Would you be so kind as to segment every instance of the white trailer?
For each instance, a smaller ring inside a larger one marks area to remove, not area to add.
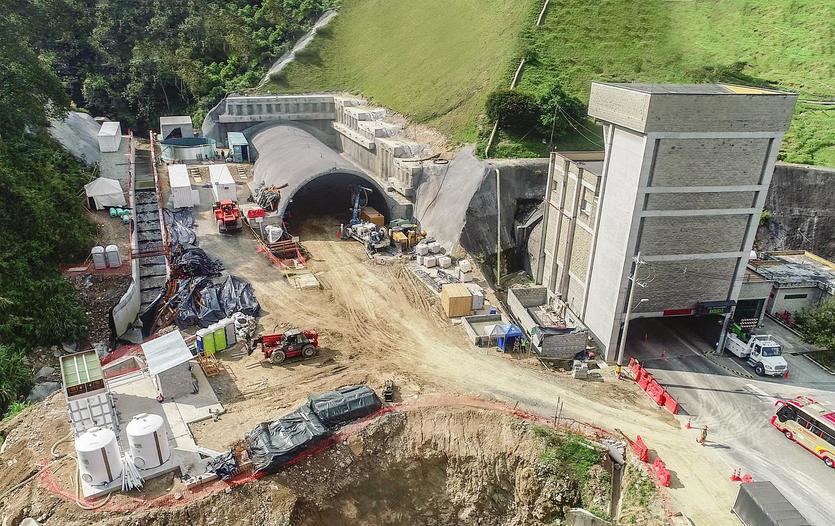
[[[97,135],[100,151],[101,153],[116,152],[119,150],[121,140],[121,130],[120,123],[118,122],[109,121],[102,124]]]
[[[172,197],[172,204],[173,208],[191,207],[195,205],[194,196],[192,189],[187,167],[182,164],[173,164],[168,166],[168,174]]]
[[[785,375],[788,369],[788,364],[782,356],[782,346],[770,335],[751,335],[747,343],[734,333],[728,333],[725,342],[725,350],[740,358],[746,359],[748,364],[753,367],[757,375],[781,376]]]
[[[228,168],[225,164],[209,165],[210,179],[215,202],[226,200],[237,201],[237,189],[236,184]]]

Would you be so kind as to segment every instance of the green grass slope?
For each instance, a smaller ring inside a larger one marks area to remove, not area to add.
[[[417,122],[428,123],[458,141],[475,141],[477,120],[482,111],[487,94],[496,86],[507,81],[509,65],[519,56],[520,32],[539,2],[535,0],[357,0],[345,0],[338,16],[288,68],[264,89],[271,91],[288,92],[321,91],[346,91],[365,95],[378,104],[392,108]]]
[[[657,0],[552,0],[541,27],[533,27],[541,0],[455,0],[345,0],[341,13],[324,35],[317,38],[312,49],[269,87],[274,91],[342,90],[361,93],[416,120],[434,126],[459,141],[475,141],[486,95],[495,88],[506,86],[520,56],[529,57],[518,89],[534,93],[543,88],[546,79],[559,78],[566,90],[586,102],[591,81],[693,82],[710,80],[765,85],[799,92],[802,99],[835,101],[835,0],[711,0],[689,1]],[[800,102],[781,154],[785,161],[835,166],[835,108]],[[518,135],[501,134],[494,154],[500,156],[527,156],[547,154],[547,146],[534,131]],[[594,148],[601,138],[591,122],[577,122],[574,131],[556,141],[558,148]],[[728,67],[738,61],[747,65],[739,71]],[[479,139],[483,141],[486,127],[481,127]]]

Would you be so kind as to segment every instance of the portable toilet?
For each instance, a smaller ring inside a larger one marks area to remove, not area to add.
[[[99,270],[107,268],[107,261],[105,252],[105,248],[101,246],[95,246],[91,249],[91,253],[93,264],[95,269]]]
[[[216,349],[215,347],[213,332],[209,329],[201,329],[197,331],[197,347],[199,352],[206,355],[213,355]]]
[[[220,322],[210,325],[209,330],[213,330],[214,343],[216,352],[222,351],[228,347],[227,342],[226,334],[226,330],[224,326],[222,326]]]
[[[115,244],[110,244],[105,249],[105,254],[106,258],[107,266],[111,268],[117,268],[121,267],[122,263],[118,248]]]
[[[226,340],[227,348],[231,347],[237,343],[237,337],[235,331],[235,326],[234,322],[231,318],[227,318],[218,322],[220,326],[224,328]]]

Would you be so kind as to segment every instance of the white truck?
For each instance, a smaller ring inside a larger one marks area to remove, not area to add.
[[[757,375],[781,376],[785,375],[788,369],[788,364],[782,356],[782,346],[770,335],[751,335],[747,342],[732,332],[729,332],[725,340],[725,349],[737,357],[747,359],[748,364],[752,367]]]

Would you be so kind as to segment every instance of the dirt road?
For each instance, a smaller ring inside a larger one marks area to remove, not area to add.
[[[309,265],[325,288],[320,291],[298,291],[288,285],[281,272],[271,266],[263,256],[256,253],[256,242],[245,232],[236,236],[219,236],[205,210],[198,214],[200,243],[209,253],[222,259],[229,271],[251,281],[265,312],[260,321],[263,330],[292,326],[315,328],[321,332],[324,351],[318,359],[275,367],[259,363],[258,355],[227,358],[226,367],[232,380],[219,385],[221,398],[229,410],[221,421],[236,435],[294,405],[309,392],[360,380],[380,387],[386,378],[394,377],[404,398],[420,392],[444,392],[480,395],[505,400],[540,414],[552,415],[558,400],[563,401],[566,415],[610,429],[619,429],[631,436],[641,434],[674,473],[671,495],[675,505],[698,524],[734,524],[728,512],[736,490],[714,452],[697,445],[692,435],[680,429],[682,424],[653,405],[632,383],[576,381],[567,376],[543,370],[534,364],[471,346],[460,329],[442,317],[436,299],[401,265],[380,266],[369,261],[359,243],[335,241],[337,220],[322,220],[300,232],[303,242],[313,255]],[[194,429],[199,443],[212,447],[211,438],[225,435],[214,423],[210,432]]]

